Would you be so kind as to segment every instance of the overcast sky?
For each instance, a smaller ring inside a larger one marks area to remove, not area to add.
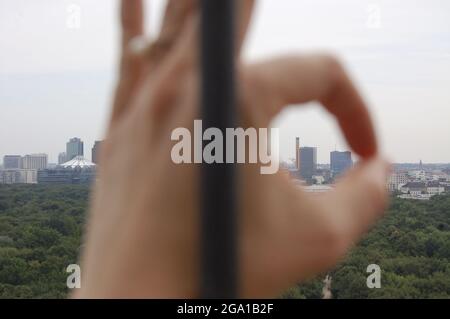
[[[249,61],[288,52],[331,51],[340,56],[368,102],[375,119],[383,150],[393,160],[399,162],[450,162],[450,0],[395,0],[377,1],[355,0],[312,0],[308,1],[280,0],[259,0],[244,55]],[[85,141],[85,156],[90,158],[90,150],[95,140],[102,138],[109,112],[111,95],[115,77],[115,64],[118,53],[118,2],[110,0],[38,0],[0,0],[0,157],[6,154],[48,153],[52,162],[56,162],[58,153],[65,150],[65,142],[75,135]],[[329,152],[334,149],[345,150],[347,146],[333,119],[320,109],[317,104],[291,107],[280,115],[273,125],[280,127],[280,148],[282,160],[294,157],[295,136],[299,136],[303,146],[318,146],[318,162],[329,163]],[[164,1],[147,1],[148,30],[155,31],[159,23],[158,15],[163,7]],[[70,19],[81,8],[80,20]]]

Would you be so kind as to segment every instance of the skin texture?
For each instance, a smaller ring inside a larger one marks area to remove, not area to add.
[[[169,156],[174,142],[170,140],[172,129],[183,126],[191,130],[199,112],[198,93],[199,79],[197,42],[199,18],[198,5],[194,0],[169,0],[160,35],[156,41],[138,52],[130,50],[129,41],[143,34],[142,0],[123,0],[121,9],[122,37],[122,55],[110,126],[101,152],[98,181],[95,186],[82,257],[82,288],[74,292],[74,297],[85,298],[133,297],[142,298],[165,297],[198,297],[199,283],[199,166],[194,164],[175,165]],[[240,297],[274,297],[291,285],[331,268],[383,213],[386,202],[385,180],[390,167],[378,154],[376,139],[371,119],[365,104],[337,59],[329,55],[288,55],[253,64],[244,64],[239,57],[238,66],[239,115],[244,127],[268,127],[272,119],[286,106],[316,100],[335,116],[350,146],[362,158],[361,162],[338,183],[333,191],[319,195],[306,194],[283,174],[260,175],[260,164],[239,164],[239,220]],[[243,43],[255,1],[243,0],[238,2],[239,12],[237,40],[239,50]]]

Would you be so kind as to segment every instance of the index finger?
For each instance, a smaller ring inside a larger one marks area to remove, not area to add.
[[[121,15],[122,37],[122,48],[125,49],[128,45],[130,40],[139,35],[142,35],[143,31],[143,4],[142,0],[121,0]]]
[[[364,158],[374,156],[377,152],[377,144],[374,127],[370,114],[364,102],[353,84],[340,64],[335,58],[325,55],[313,55],[309,56],[294,56],[278,58],[270,61],[256,64],[249,67],[247,73],[258,86],[259,94],[268,94],[266,101],[272,101],[276,104],[274,108],[269,110],[269,117],[273,116],[284,107],[288,105],[303,103],[316,100],[322,103],[328,111],[335,116],[343,132],[346,139],[354,151]]]
[[[120,20],[122,29],[121,44],[121,53],[119,75],[118,85],[115,93],[111,121],[114,122],[119,116],[123,114],[127,106],[127,102],[135,87],[140,77],[142,69],[142,63],[141,59],[130,51],[130,41],[134,38],[143,34],[143,5],[142,0],[121,0],[121,7]]]

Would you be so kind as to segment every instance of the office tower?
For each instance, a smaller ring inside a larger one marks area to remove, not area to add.
[[[300,172],[300,176],[307,181],[310,181],[315,173],[317,168],[317,148],[313,147],[301,147],[299,150],[299,160]]]
[[[296,137],[296,150],[295,148],[296,156],[296,170],[299,170],[300,165],[299,164],[299,152],[300,144],[299,137]]]
[[[77,156],[83,156],[84,154],[84,145],[81,139],[75,137],[70,139],[68,143],[67,141],[66,148],[66,154],[67,158],[66,159],[67,161],[71,160]]]
[[[25,155],[22,159],[22,165],[21,165],[23,169],[30,169],[34,170],[43,169],[47,168],[48,158],[47,154],[33,154],[29,155]]]
[[[95,141],[94,145],[92,149],[92,161],[93,163],[98,164],[98,158],[100,150],[101,144],[103,142],[99,141]]]
[[[340,151],[334,151],[330,152],[330,169],[333,177],[337,176],[343,173],[347,170],[352,167],[353,163],[350,151],[338,152]]]
[[[58,164],[60,165],[66,162],[67,162],[67,157],[66,152],[61,152],[60,154],[59,152],[58,159]]]
[[[21,156],[19,155],[5,155],[3,159],[3,168],[6,169],[20,169],[21,167]]]

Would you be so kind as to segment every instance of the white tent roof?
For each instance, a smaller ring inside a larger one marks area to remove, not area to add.
[[[97,165],[89,161],[82,156],[76,156],[71,160],[60,165],[65,168],[74,168],[78,167],[83,168],[95,167]]]

